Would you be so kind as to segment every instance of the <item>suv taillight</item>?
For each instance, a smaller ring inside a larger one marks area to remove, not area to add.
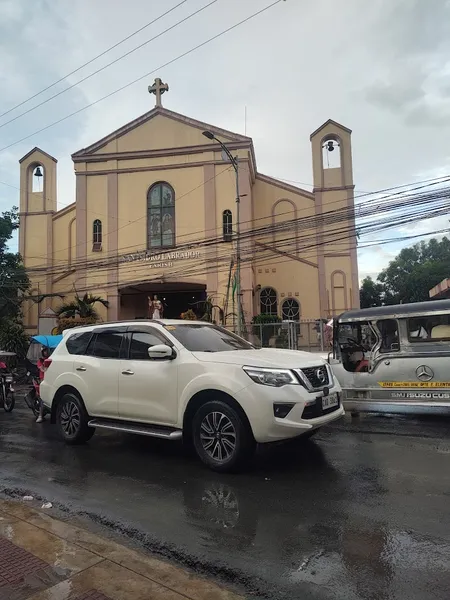
[[[44,368],[47,369],[48,369],[52,362],[52,359],[50,358],[48,358],[44,360]]]

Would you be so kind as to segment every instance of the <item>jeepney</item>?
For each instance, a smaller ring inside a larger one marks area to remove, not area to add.
[[[333,322],[333,348],[328,361],[343,390],[344,407],[351,412],[373,412],[427,414],[450,414],[450,299],[354,310],[343,313]]]

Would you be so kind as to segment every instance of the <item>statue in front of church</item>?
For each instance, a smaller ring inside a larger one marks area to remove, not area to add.
[[[148,319],[159,319],[163,318],[164,307],[161,301],[159,300],[157,295],[154,295],[153,298],[150,296],[148,296]]]

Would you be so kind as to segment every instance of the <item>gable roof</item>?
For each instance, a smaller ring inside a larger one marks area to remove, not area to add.
[[[247,142],[252,144],[252,139],[248,137],[190,118],[181,114],[167,109],[163,107],[155,107],[155,108],[123,126],[91,145],[72,154],[72,158],[88,155],[97,151],[110,142],[124,135],[154,118],[159,115],[178,121],[189,126],[204,130],[208,130],[221,137],[226,138],[226,141],[237,142]]]
[[[263,174],[259,172],[256,173],[256,178],[269,184],[293,193],[296,194],[301,195],[312,200],[316,199],[315,198],[315,194],[304,189],[290,184],[281,180]]]
[[[310,135],[310,140],[314,137],[329,125],[331,125],[350,134],[353,133],[351,132],[353,131],[346,127],[331,119],[329,119],[324,123]]]
[[[19,163],[21,163],[24,161],[34,153],[36,152],[40,153],[44,155],[48,158],[52,160],[56,163],[58,162],[57,159],[47,153],[38,147],[36,146],[26,154],[20,159],[19,158]]]

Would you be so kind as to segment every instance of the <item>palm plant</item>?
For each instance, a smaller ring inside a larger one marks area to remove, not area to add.
[[[57,315],[64,318],[93,318],[98,319],[99,315],[97,311],[93,306],[98,303],[103,305],[104,307],[108,307],[109,305],[108,301],[99,296],[95,296],[91,294],[86,293],[81,297],[77,294],[73,300],[62,304],[56,311]]]

